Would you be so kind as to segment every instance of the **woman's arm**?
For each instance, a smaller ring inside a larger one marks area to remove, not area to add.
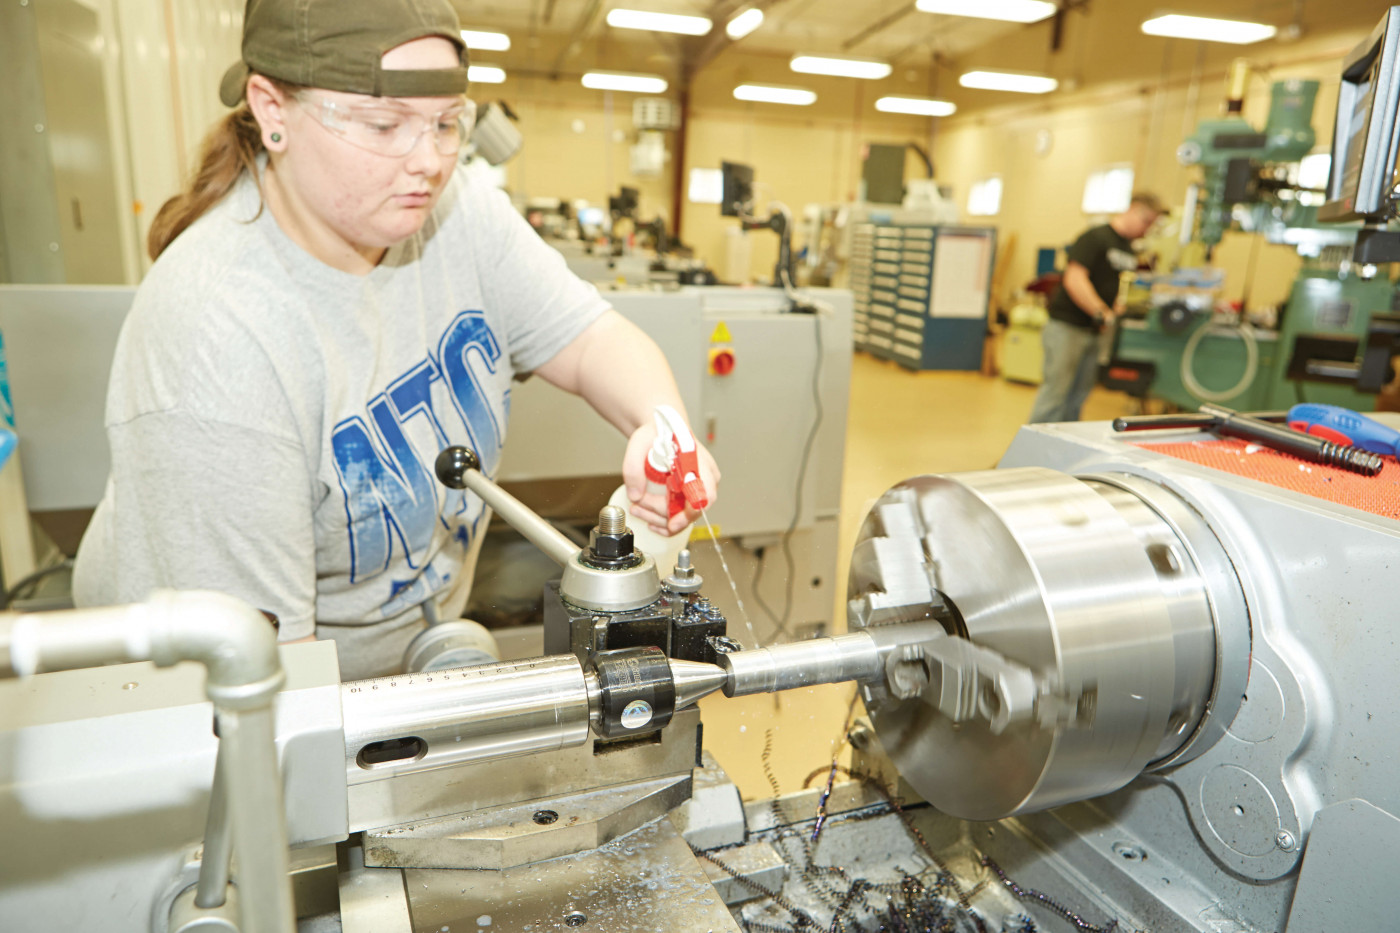
[[[657,405],[668,405],[685,415],[685,410],[671,369],[660,349],[641,329],[610,309],[535,371],[553,385],[583,397],[599,414],[629,437],[622,472],[635,515],[660,533],[674,534],[699,517],[690,511],[668,518],[665,498],[659,494],[646,495],[645,457],[656,435],[652,414]],[[701,478],[711,501],[715,500],[720,473],[711,455],[697,442]]]

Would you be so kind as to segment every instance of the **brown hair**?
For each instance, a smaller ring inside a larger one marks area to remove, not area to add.
[[[147,246],[149,257],[154,260],[188,227],[226,196],[245,172],[257,179],[257,158],[264,150],[260,126],[245,101],[218,122],[203,140],[199,167],[187,189],[167,201],[159,210],[148,233]],[[268,79],[287,95],[294,93],[299,88],[279,81]]]

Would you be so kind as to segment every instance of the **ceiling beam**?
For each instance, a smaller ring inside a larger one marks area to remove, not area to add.
[[[682,62],[681,73],[682,84],[687,87],[698,72],[723,51],[734,43],[725,30],[729,16],[741,6],[750,6],[765,12],[779,5],[784,0],[758,0],[748,4],[741,0],[721,0],[712,6],[710,16],[716,25],[709,35],[690,45],[691,51]]]
[[[916,3],[910,2],[872,24],[843,43],[842,50],[848,51],[897,22],[916,10]]]
[[[589,0],[578,19],[569,41],[557,56],[551,70],[554,75],[558,75],[567,59],[576,53],[581,46],[583,41],[595,25],[602,10],[602,0]]]
[[[546,0],[545,6],[542,19],[544,26],[550,25],[556,8],[557,0]]]

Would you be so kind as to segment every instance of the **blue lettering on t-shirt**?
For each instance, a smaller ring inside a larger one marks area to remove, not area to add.
[[[495,471],[505,433],[494,406],[504,408],[505,400],[492,400],[487,383],[474,370],[484,367],[487,375],[495,373],[502,348],[480,311],[466,311],[456,317],[439,340],[439,360],[430,355],[390,382],[386,390],[366,403],[367,420],[356,414],[337,423],[331,436],[335,467],[344,498],[351,557],[350,582],[362,582],[386,571],[393,563],[395,550],[399,548],[408,567],[418,571],[416,581],[390,580],[392,592],[386,591],[386,610],[400,611],[410,601],[424,599],[447,579],[428,564],[435,522],[440,522],[465,552],[476,529],[479,512],[469,523],[464,514],[468,507],[465,494],[440,488],[432,472],[438,450],[453,443],[466,443],[476,450],[488,474]],[[444,385],[461,427],[444,423],[434,402],[434,387]],[[418,446],[403,426],[420,415],[430,424],[435,449],[419,450],[426,437],[420,428]]]
[[[465,423],[473,449],[477,451],[486,473],[494,473],[504,435],[472,364],[474,359],[494,375],[502,350],[482,313],[468,311],[458,316],[447,329],[439,344],[439,355],[443,372],[450,388],[453,403]]]

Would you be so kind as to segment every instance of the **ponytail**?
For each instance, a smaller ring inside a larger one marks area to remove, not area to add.
[[[204,140],[199,170],[187,189],[169,200],[161,207],[148,233],[147,246],[151,260],[156,259],[175,238],[226,195],[245,171],[257,178],[256,158],[263,150],[260,126],[245,102],[221,120]]]

